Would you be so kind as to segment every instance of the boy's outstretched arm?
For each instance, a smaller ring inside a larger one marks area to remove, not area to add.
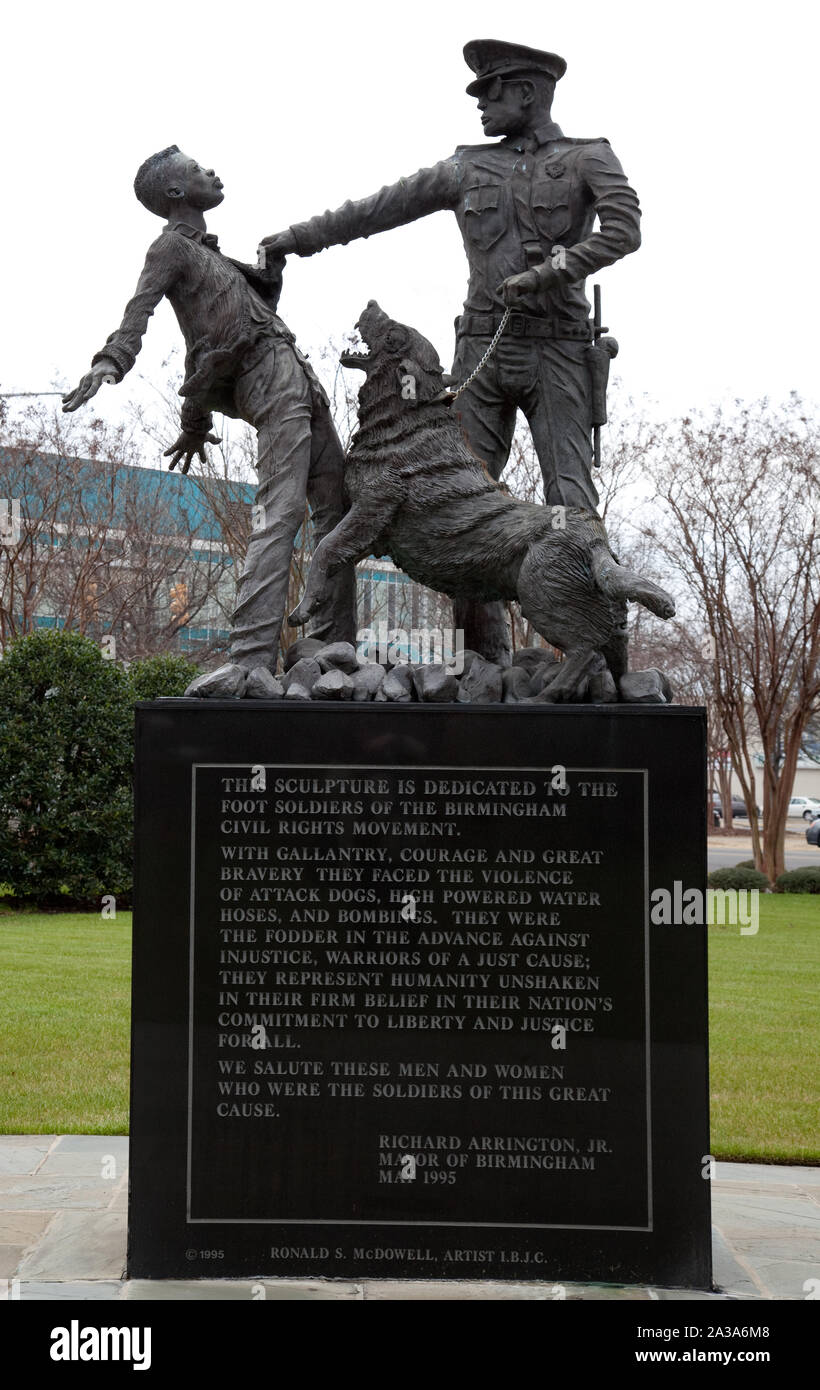
[[[150,247],[134,295],[127,305],[119,329],[110,335],[103,349],[93,357],[91,371],[82,378],[78,386],[63,397],[63,411],[74,411],[93,397],[105,381],[119,382],[135,363],[150,318],[164,295],[172,288],[180,273],[180,268],[174,236],[163,234]]]

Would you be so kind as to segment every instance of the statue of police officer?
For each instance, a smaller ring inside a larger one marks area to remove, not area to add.
[[[455,404],[467,442],[497,479],[508,460],[518,408],[527,418],[543,475],[546,505],[596,508],[598,497],[592,478],[591,310],[584,291],[584,278],[637,249],[640,243],[640,210],[637,198],[606,138],[567,138],[550,116],[555,84],[566,72],[566,62],[556,54],[491,39],[468,42],[463,55],[475,75],[466,92],[476,97],[485,136],[498,137],[494,143],[458,147],[453,155],[372,195],[297,224],[261,243],[274,254],[309,254],[401,225],[447,207],[455,211],[469,261],[470,278],[463,312],[456,322],[456,349],[452,372],[454,383],[462,383],[482,359],[508,306],[512,313],[491,359]],[[502,606],[456,602],[455,625],[464,629],[466,644],[497,660],[509,661],[509,641]]]

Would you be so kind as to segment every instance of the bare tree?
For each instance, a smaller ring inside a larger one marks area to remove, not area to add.
[[[672,423],[657,422],[631,400],[621,401],[615,393],[598,487],[611,544],[620,560],[676,593],[680,617],[664,624],[636,605],[630,611],[630,666],[658,666],[669,675],[679,701],[705,706],[707,714],[708,818],[712,819],[711,788],[720,792],[726,829],[732,829],[731,773],[733,768],[743,789],[757,863],[773,881],[783,869],[785,822],[797,761],[820,701],[818,583],[818,432],[799,398],[777,408],[767,402]],[[539,501],[540,474],[529,435],[517,433],[505,478],[516,495]],[[761,752],[764,765],[763,828],[757,822],[754,770]]]
[[[228,628],[225,609],[232,569],[206,508],[191,506],[187,480],[173,479],[173,500],[163,473],[133,465],[138,459],[137,444],[125,428],[110,429],[96,419],[84,428],[56,412],[32,406],[14,421],[5,421],[0,452],[0,497],[11,502],[0,548],[0,644],[47,621],[100,639],[114,637],[116,656],[124,660],[179,648],[180,632],[196,623],[217,633]],[[207,656],[224,640],[218,637],[198,644],[197,652]]]
[[[357,334],[348,334],[340,340],[332,338],[319,350],[317,372],[327,391],[334,423],[345,452],[358,426],[358,389],[362,379],[359,373],[345,375],[339,358],[345,349],[356,348]]]
[[[801,756],[809,761],[820,764],[820,710],[812,714],[806,726],[801,751]]]
[[[820,557],[817,504],[820,487],[819,430],[794,395],[785,406],[759,405],[683,419],[665,438],[650,460],[663,513],[645,531],[689,598],[689,622],[712,669],[711,692],[747,808],[756,862],[773,882],[784,869],[784,840],[788,805],[805,730],[820,701],[820,597],[817,580]],[[758,743],[763,760],[763,833],[755,815],[755,756]]]
[[[731,758],[714,687],[714,663],[704,655],[699,633],[684,621],[676,619],[663,623],[638,609],[631,616],[629,652],[631,666],[635,669],[657,668],[665,673],[671,684],[675,700],[680,704],[704,707],[706,715],[707,798],[706,807],[707,826],[713,827],[713,790],[719,791],[724,817],[724,829],[732,830]],[[634,557],[630,555],[628,562],[632,567]]]

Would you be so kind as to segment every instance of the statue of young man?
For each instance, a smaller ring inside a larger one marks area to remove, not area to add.
[[[265,253],[310,255],[326,247],[399,226],[446,207],[456,212],[471,270],[468,293],[458,327],[452,378],[461,384],[485,354],[507,305],[516,309],[491,360],[457,402],[462,428],[471,447],[498,479],[509,457],[517,409],[527,417],[543,474],[546,503],[595,509],[599,498],[592,480],[592,411],[588,349],[592,336],[584,278],[640,246],[639,201],[606,139],[569,139],[550,117],[554,87],[567,68],[559,55],[488,39],[467,43],[463,55],[476,77],[466,90],[476,98],[485,135],[501,137],[494,145],[459,146],[452,156],[374,194],[264,239]],[[509,644],[501,605],[481,608],[463,600],[456,604],[456,624],[465,629],[466,644],[503,660]]]
[[[224,201],[223,185],[212,169],[206,169],[173,145],[144,161],[135,178],[135,196],[152,212],[168,221],[148,251],[145,266],[119,328],[93,358],[91,370],[63,400],[63,410],[73,411],[93,397],[107,378],[119,382],[135,363],[150,316],[163,296],[167,296],[177,316],[187,348],[180,437],[165,454],[186,473],[195,455],[205,460],[205,444],[219,442],[212,434],[212,410],[249,422],[258,432],[256,516],[234,612],[229,662],[248,674],[259,666],[275,671],[294,540],[303,521],[306,495],[311,503],[317,541],[332,530],[344,514],[343,451],[331,418],[327,396],[276,310],[281,289],[283,260],[274,258],[265,272],[223,256],[215,236],[207,233],[204,213]],[[355,641],[355,574],[348,566],[312,626],[312,634],[329,641]],[[242,679],[213,683],[202,677],[202,693],[241,692]],[[198,694],[198,681],[189,690]]]

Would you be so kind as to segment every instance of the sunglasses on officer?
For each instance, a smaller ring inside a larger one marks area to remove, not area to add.
[[[487,101],[496,101],[500,100],[503,94],[504,83],[500,77],[496,76],[490,80],[482,90],[480,97]]]

